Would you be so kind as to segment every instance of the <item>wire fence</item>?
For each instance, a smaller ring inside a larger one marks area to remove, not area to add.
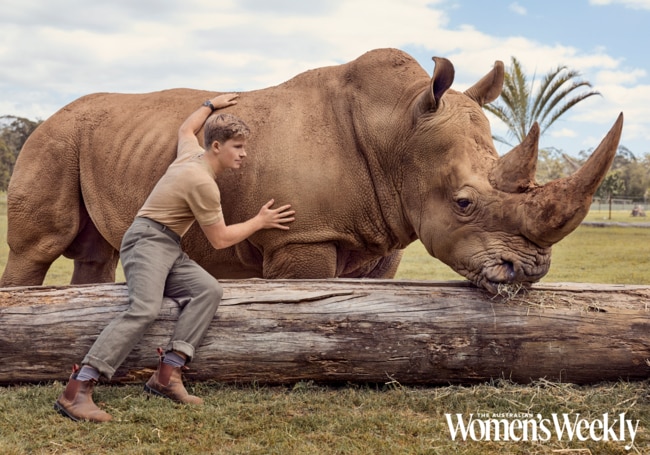
[[[611,210],[617,212],[627,212],[632,217],[646,217],[648,210],[648,201],[644,201],[629,199],[613,198],[611,202]],[[590,208],[591,211],[610,211],[610,203],[608,200],[595,198]]]

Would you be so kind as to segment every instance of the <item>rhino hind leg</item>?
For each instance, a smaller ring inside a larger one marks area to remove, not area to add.
[[[80,229],[78,234],[63,254],[67,257],[74,260],[74,269],[70,284],[84,284],[114,282],[116,269],[119,259],[119,253],[100,233],[88,215],[84,208],[82,208]]]
[[[48,211],[49,205],[38,200],[34,201],[15,193],[8,194],[7,209],[8,226],[7,233],[7,243],[9,247],[9,252],[6,265],[0,281],[1,287],[42,285],[51,264],[62,254],[73,237],[77,219],[74,215],[69,216],[67,220],[54,219]]]
[[[19,254],[10,249],[7,260],[7,263],[0,282],[0,287],[22,286],[41,285],[52,262],[41,262],[35,261],[23,254]]]

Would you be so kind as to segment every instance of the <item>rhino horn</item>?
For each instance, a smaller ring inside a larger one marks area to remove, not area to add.
[[[609,132],[589,158],[586,163],[570,176],[550,182],[543,186],[534,188],[525,194],[523,221],[523,234],[532,241],[543,247],[549,247],[559,241],[573,231],[582,221],[588,212],[592,202],[593,195],[603,180],[611,165],[616,154],[623,126],[623,115],[622,112]]]
[[[523,142],[506,154],[500,157],[490,175],[490,180],[493,187],[501,191],[512,193],[523,193],[535,186],[535,178],[538,156],[538,143],[540,131],[539,124],[535,122]]]
[[[491,71],[475,84],[464,92],[467,96],[477,102],[481,107],[497,99],[500,95],[503,87],[504,77],[504,65],[502,61],[497,60],[494,65]]]

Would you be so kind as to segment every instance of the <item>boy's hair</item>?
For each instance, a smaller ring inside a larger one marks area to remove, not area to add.
[[[228,113],[222,113],[208,118],[204,126],[204,141],[206,149],[216,140],[221,144],[232,138],[247,138],[250,134],[250,130],[244,121],[233,115]]]

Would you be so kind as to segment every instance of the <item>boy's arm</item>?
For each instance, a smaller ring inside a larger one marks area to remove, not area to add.
[[[181,144],[187,141],[193,141],[193,145],[199,145],[196,135],[202,127],[209,116],[214,110],[227,107],[238,103],[236,100],[240,95],[233,93],[228,93],[219,95],[209,100],[214,108],[204,105],[201,106],[188,117],[181,125],[178,132],[178,151],[180,152],[181,148]]]
[[[256,216],[244,222],[231,225],[226,225],[222,217],[218,222],[207,226],[203,225],[201,227],[207,238],[215,249],[227,248],[244,240],[259,230],[274,228],[286,230],[290,229],[285,224],[295,220],[294,215],[296,211],[290,210],[290,205],[285,205],[276,209],[270,209],[275,200],[271,200],[264,205]]]

